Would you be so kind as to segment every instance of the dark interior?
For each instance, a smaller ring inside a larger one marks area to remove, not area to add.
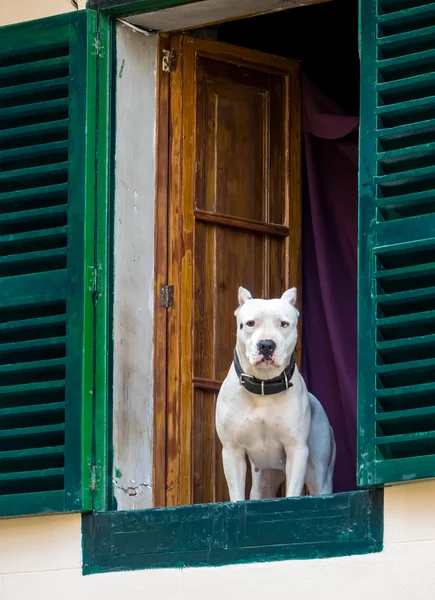
[[[324,3],[282,11],[266,15],[224,23],[217,27],[217,39],[228,43],[300,60],[307,76],[349,115],[357,115],[359,111],[359,74],[358,39],[358,0],[333,0]]]
[[[358,125],[333,139],[303,135],[303,279],[302,307],[303,321],[303,358],[302,371],[309,388],[323,404],[334,430],[337,446],[337,457],[334,481],[334,491],[348,491],[356,488],[356,262],[357,228],[357,147]],[[359,105],[358,0],[333,0],[328,2],[230,22],[191,32],[196,35],[301,61],[303,72],[318,89],[342,111],[344,116],[359,117]],[[317,256],[322,252],[331,255],[324,260]],[[321,190],[313,200],[313,188]],[[329,172],[333,170],[337,175],[331,179]]]

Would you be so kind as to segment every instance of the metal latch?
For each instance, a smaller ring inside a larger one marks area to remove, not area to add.
[[[163,72],[168,72],[168,73],[172,72],[175,68],[176,64],[176,55],[175,51],[168,50],[163,48],[162,67]]]

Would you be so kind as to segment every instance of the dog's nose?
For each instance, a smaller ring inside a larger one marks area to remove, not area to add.
[[[265,358],[269,358],[272,355],[276,348],[276,344],[273,340],[267,339],[266,340],[262,340],[258,343],[258,347],[259,353],[263,355]]]

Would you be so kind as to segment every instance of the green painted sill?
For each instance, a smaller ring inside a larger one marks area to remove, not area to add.
[[[368,491],[360,491],[324,496],[184,506],[169,508],[84,514],[82,520],[83,544],[83,574],[154,568],[216,566],[241,563],[321,558],[381,552],[383,543],[383,489]]]

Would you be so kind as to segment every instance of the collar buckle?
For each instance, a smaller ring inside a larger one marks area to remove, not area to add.
[[[243,387],[244,385],[244,378],[247,378],[254,379],[254,377],[242,372],[239,377],[239,385]]]

